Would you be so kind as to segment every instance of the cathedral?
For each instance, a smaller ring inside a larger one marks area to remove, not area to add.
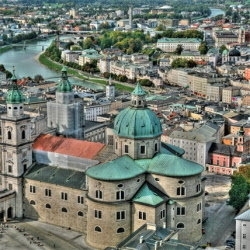
[[[6,96],[7,113],[0,116],[1,134],[0,197],[0,219],[5,221],[14,218],[29,218],[69,228],[86,234],[86,242],[95,249],[103,249],[116,246],[147,223],[159,227],[170,228],[178,231],[178,239],[183,242],[191,243],[200,240],[202,236],[202,221],[204,217],[204,183],[202,178],[203,166],[182,158],[184,150],[161,142],[162,127],[159,119],[154,112],[147,107],[146,98],[147,93],[138,83],[131,95],[131,104],[116,116],[113,127],[108,133],[108,144],[82,140],[82,130],[78,127],[66,122],[80,118],[84,115],[76,113],[82,109],[82,104],[74,104],[71,94],[72,90],[63,68],[61,81],[57,87],[56,101],[48,106],[48,125],[59,128],[61,136],[50,134],[41,134],[32,142],[31,137],[31,125],[30,118],[24,111],[23,96],[17,85],[15,77],[12,78],[12,84]],[[50,114],[55,111],[59,114],[63,114],[60,120]],[[65,130],[65,126],[71,126],[71,130]]]

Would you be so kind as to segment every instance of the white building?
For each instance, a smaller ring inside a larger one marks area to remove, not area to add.
[[[197,51],[199,47],[201,42],[199,39],[193,38],[162,38],[157,41],[157,45],[156,47],[166,52],[174,52],[179,44],[180,45],[181,45],[184,50]]]
[[[250,249],[250,207],[248,210],[239,215],[235,218],[236,222],[236,241],[235,250],[242,250],[246,249],[246,250]]]

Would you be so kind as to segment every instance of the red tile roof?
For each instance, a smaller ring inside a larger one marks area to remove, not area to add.
[[[71,138],[67,138],[55,136],[48,134],[43,134],[36,138],[36,139],[33,144],[33,150],[38,150],[51,152],[68,155],[78,157],[90,159],[94,159],[94,158],[105,146],[105,144],[97,142],[91,142],[83,140],[79,140]]]

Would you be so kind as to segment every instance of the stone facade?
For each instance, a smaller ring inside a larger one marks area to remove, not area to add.
[[[64,227],[74,230],[86,233],[87,218],[87,214],[86,197],[87,193],[86,190],[80,190],[58,185],[54,185],[50,183],[42,182],[37,181],[26,178],[24,182],[24,216],[29,218]]]

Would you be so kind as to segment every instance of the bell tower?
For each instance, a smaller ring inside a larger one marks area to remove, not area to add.
[[[22,217],[23,215],[23,175],[27,169],[32,164],[31,131],[31,127],[30,116],[24,114],[24,98],[17,85],[17,80],[13,71],[10,89],[8,90],[6,98],[7,109],[7,113],[0,116],[0,150],[1,154],[0,165],[0,190],[12,192],[15,199],[14,206],[12,202],[10,212],[8,214],[8,218],[12,217]]]

